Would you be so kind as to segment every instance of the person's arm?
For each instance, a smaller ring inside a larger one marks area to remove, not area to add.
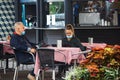
[[[36,44],[29,41],[26,36],[23,36],[26,41],[32,46],[31,48],[29,47],[28,46],[27,51],[32,52],[30,53],[35,53],[36,51]]]
[[[81,47],[79,48],[83,51],[86,50],[86,47],[82,45],[80,40],[77,38],[76,37],[75,42],[76,47]]]
[[[32,47],[32,48],[36,48],[36,46],[37,44],[29,41],[25,35],[24,38]]]

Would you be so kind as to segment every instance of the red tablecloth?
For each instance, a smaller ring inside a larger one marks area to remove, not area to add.
[[[14,52],[12,48],[10,46],[10,42],[8,41],[0,41],[0,44],[3,44],[3,53],[14,54]]]
[[[105,43],[95,43],[91,44],[87,43],[81,43],[88,48],[95,48],[95,47],[104,49],[105,48],[107,44]]]
[[[73,59],[78,59],[78,57],[80,61],[81,60],[85,59],[84,55],[83,54],[79,55],[73,55],[81,51],[80,48],[69,48],[63,47],[59,48],[55,47],[48,47],[48,48],[56,50],[55,51],[55,61],[65,62],[63,61],[65,61],[63,55],[59,54],[60,53],[64,54],[66,57],[66,61],[69,65]],[[106,48],[104,47],[108,44],[102,43],[95,43],[91,45],[88,44],[90,43],[81,43],[88,48],[98,47],[102,48]],[[38,70],[40,67],[39,59],[37,53],[36,55],[36,60],[35,64],[34,73],[37,74],[38,72]]]
[[[54,49],[55,50],[55,61],[66,62],[66,63],[70,64],[73,59],[78,59],[79,56],[80,60],[82,60],[85,59],[84,55],[83,54],[80,54],[80,55],[73,55],[77,53],[80,52],[80,48],[66,48],[67,47],[57,48],[57,47],[47,47],[47,48]],[[35,69],[34,69],[34,73],[37,74],[39,68],[40,68],[40,62],[39,61],[38,55],[36,54],[36,62],[35,62]],[[62,54],[60,54],[61,52]],[[66,57],[66,60],[65,60]],[[63,55],[63,54],[65,54]],[[65,55],[65,57],[64,56]]]
[[[55,50],[55,61],[65,62],[65,60],[63,56],[64,55],[58,54],[60,53],[64,54],[66,57],[66,63],[70,64],[73,59],[78,59],[78,57],[80,61],[81,60],[85,59],[84,55],[83,54],[79,55],[73,55],[75,54],[81,51],[80,50],[79,48],[68,48],[64,47],[60,48],[54,47],[47,47]],[[6,53],[10,54],[14,54],[14,53],[13,49],[8,45],[10,44],[9,41],[0,41],[0,44],[3,44],[3,52]],[[88,48],[95,48],[93,47],[105,48],[107,44],[103,43],[94,43],[91,45],[88,43],[81,43]],[[36,59],[34,72],[36,75],[39,68],[40,68],[40,64],[39,61],[38,56],[36,56]]]

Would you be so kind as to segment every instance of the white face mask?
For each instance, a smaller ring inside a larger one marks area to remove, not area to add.
[[[72,35],[66,36],[68,39],[70,39],[74,36]]]
[[[21,34],[21,35],[25,35],[25,31],[24,30]]]

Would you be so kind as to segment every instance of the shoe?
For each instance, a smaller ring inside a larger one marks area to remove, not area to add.
[[[27,78],[30,80],[35,80],[35,77],[30,74],[28,74]]]

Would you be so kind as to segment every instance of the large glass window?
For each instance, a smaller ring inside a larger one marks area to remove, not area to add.
[[[48,7],[49,11],[48,9],[48,14],[46,16],[46,21],[47,19],[46,25],[50,27],[58,27],[58,28],[66,26],[65,25],[65,21],[64,8],[64,2],[59,0],[58,1],[56,0],[49,0],[47,1],[48,5],[49,9]]]
[[[75,1],[73,0],[73,16],[74,14],[73,18],[74,24],[77,26],[118,26],[119,24],[119,5],[120,7],[119,3],[120,5],[119,1],[115,0],[81,0]]]

